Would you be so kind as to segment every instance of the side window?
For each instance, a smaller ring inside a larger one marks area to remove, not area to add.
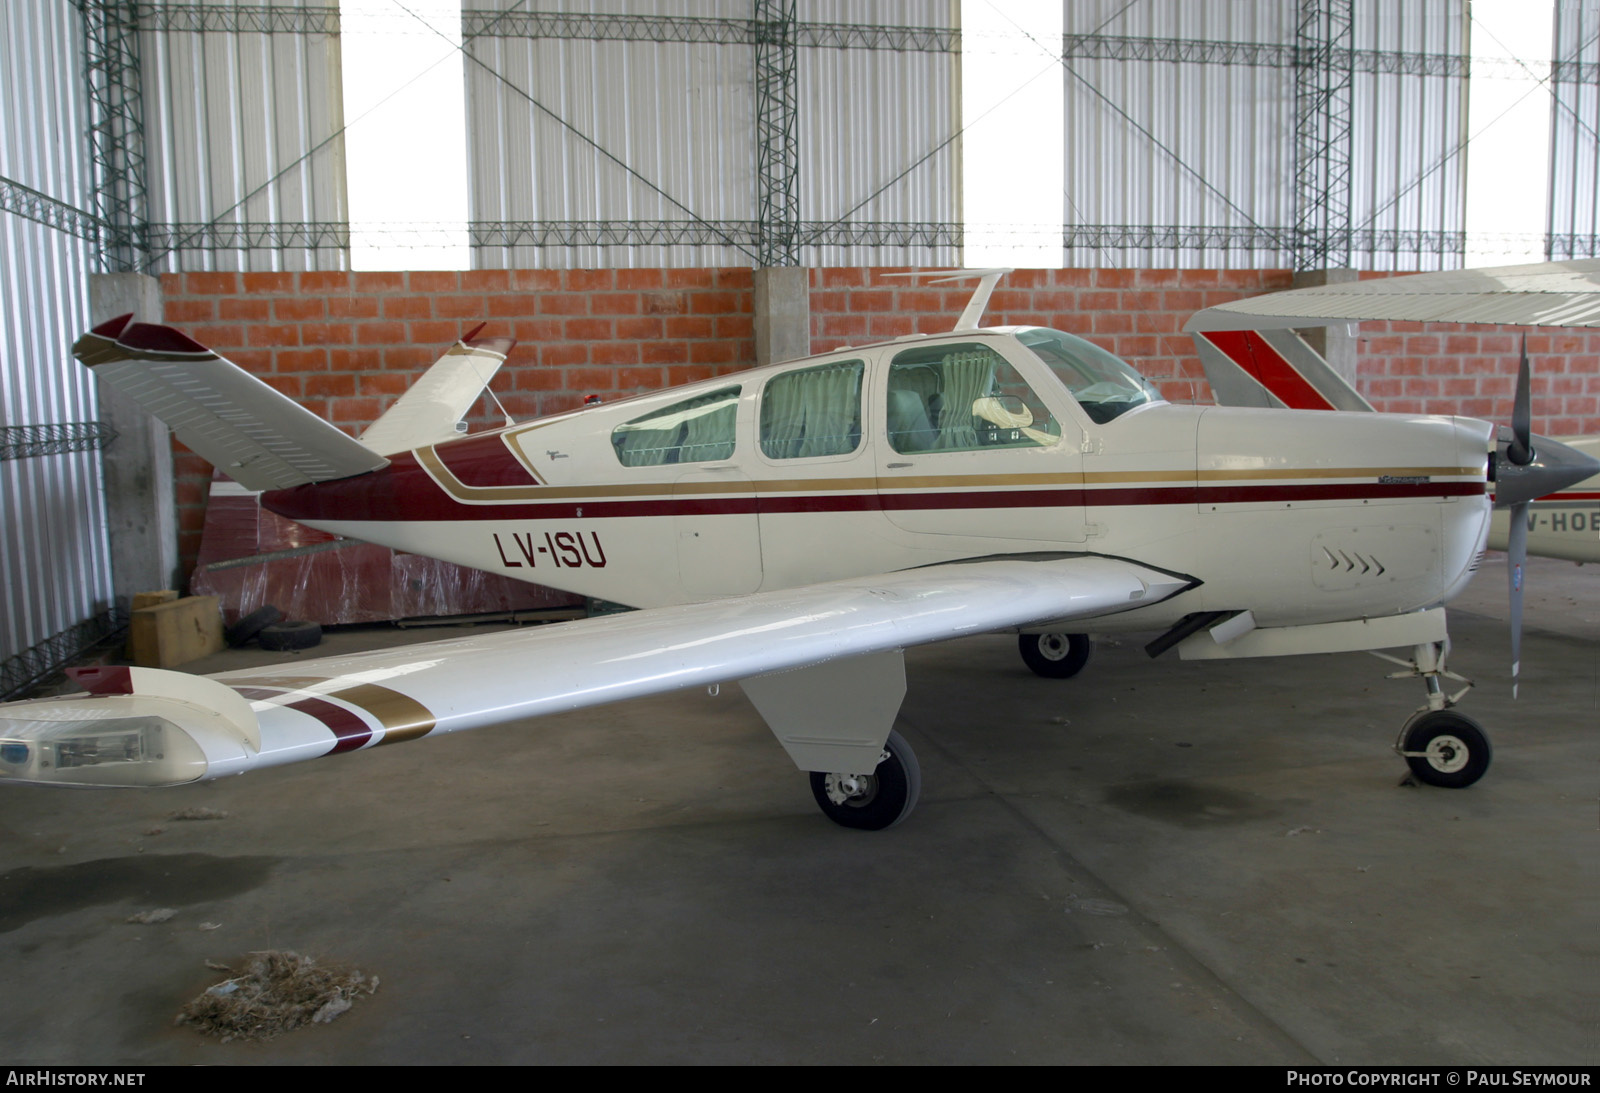
[[[843,455],[857,450],[861,436],[861,392],[864,363],[857,361],[837,362],[783,373],[770,379],[763,394],[760,418],[761,449],[769,458],[780,459]]]
[[[736,386],[722,389],[666,407],[619,425],[612,431],[612,443],[620,462],[625,466],[653,466],[730,459],[735,449],[737,403],[742,389]]]
[[[989,347],[978,343],[920,348],[898,354],[889,371],[887,397],[888,437],[892,448],[901,454],[998,448],[1039,447],[1055,444],[1061,429],[1043,403],[1010,364]]]

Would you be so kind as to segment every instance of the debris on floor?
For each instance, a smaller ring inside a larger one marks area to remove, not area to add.
[[[229,812],[205,807],[191,807],[172,812],[167,819],[171,821],[194,821],[219,820],[227,818]]]
[[[151,924],[165,922],[174,917],[177,912],[172,908],[157,908],[130,915],[125,921],[131,924]]]
[[[313,958],[288,951],[251,952],[246,969],[223,968],[233,974],[230,978],[212,986],[183,1007],[176,1019],[177,1024],[189,1024],[226,1042],[236,1039],[267,1040],[306,1024],[329,1022],[350,1008],[357,997],[375,992],[379,983],[378,977],[365,977],[358,971],[322,967]]]

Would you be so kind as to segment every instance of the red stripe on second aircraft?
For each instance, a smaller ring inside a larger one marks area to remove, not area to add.
[[[1313,410],[1331,410],[1335,407],[1256,331],[1212,331],[1202,335],[1239,367],[1259,382],[1290,409]]]

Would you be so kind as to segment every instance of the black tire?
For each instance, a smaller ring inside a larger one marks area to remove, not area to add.
[[[322,636],[321,627],[317,622],[302,620],[295,620],[272,624],[263,628],[259,633],[258,638],[262,648],[275,651],[300,650],[313,647],[320,643]]]
[[[1483,729],[1474,720],[1452,710],[1425,711],[1411,719],[1405,731],[1403,749],[1406,753],[1406,761],[1415,778],[1427,784],[1448,788],[1463,788],[1477,782],[1489,768],[1493,752]]]
[[[1063,679],[1072,677],[1080,673],[1090,660],[1094,649],[1094,641],[1086,634],[1047,633],[1047,634],[1019,634],[1019,650],[1024,663],[1036,674],[1044,678]]]
[[[284,617],[281,611],[274,606],[268,604],[241,618],[225,631],[225,642],[231,647],[238,647],[256,638],[261,630],[270,625],[281,621]]]
[[[853,776],[815,772],[810,773],[811,788],[818,805],[827,817],[842,826],[863,830],[882,830],[892,827],[910,814],[920,794],[920,767],[910,746],[897,732],[891,731],[885,745],[886,755],[871,774]],[[839,780],[854,776],[858,781],[857,791],[836,803],[829,794],[844,792]]]

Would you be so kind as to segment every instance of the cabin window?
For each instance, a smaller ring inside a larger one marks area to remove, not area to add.
[[[1159,391],[1132,367],[1111,353],[1079,337],[1059,331],[1041,328],[1020,332],[1018,340],[1053,370],[1093,422],[1104,424],[1139,406],[1163,401]]]
[[[1035,393],[1009,363],[986,344],[976,343],[920,347],[897,355],[889,371],[887,398],[888,439],[892,448],[900,454],[1050,446],[1060,437],[1060,427]]]
[[[783,373],[772,378],[764,390],[760,420],[762,451],[770,458],[783,459],[846,455],[858,449],[861,436],[861,396],[863,362],[856,360],[830,363]]]
[[[734,386],[685,400],[626,422],[612,430],[612,444],[623,466],[655,466],[731,459],[735,449],[737,406],[742,388]]]

